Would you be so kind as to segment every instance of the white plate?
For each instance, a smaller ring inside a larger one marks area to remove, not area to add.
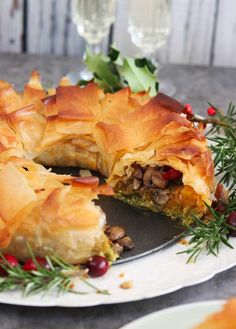
[[[218,311],[223,307],[224,301],[210,301],[208,302],[201,302],[183,305],[166,309],[162,311],[155,312],[132,322],[125,326],[120,329],[168,329],[192,329],[196,326],[200,324],[206,317]]]
[[[17,291],[11,292],[0,293],[0,302],[10,304],[34,306],[54,306],[73,307],[94,306],[92,305],[119,303],[144,299],[158,296],[172,292],[184,287],[194,285],[212,278],[216,274],[236,265],[236,238],[232,238],[230,242],[234,247],[234,249],[222,246],[219,257],[202,255],[196,263],[186,264],[187,255],[183,254],[177,256],[176,253],[187,248],[179,243],[174,244],[174,245],[144,258],[119,265],[113,266],[105,276],[97,279],[91,279],[91,282],[101,289],[109,289],[111,295],[107,295],[97,294],[92,291],[86,295],[78,295],[70,293],[62,294],[58,296],[55,294],[43,296],[39,295],[23,298],[21,292]],[[121,283],[128,280],[132,280],[133,284],[133,288],[125,290],[119,287]],[[85,288],[82,283],[78,283],[75,288],[88,291],[87,285]],[[125,277],[120,277],[121,272],[125,274]]]

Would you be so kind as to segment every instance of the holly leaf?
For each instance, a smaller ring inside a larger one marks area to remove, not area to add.
[[[123,62],[123,65],[119,67],[118,68],[119,73],[123,76],[123,78],[128,84],[132,91],[135,92],[145,91],[149,92],[150,96],[154,96],[156,95],[158,90],[158,86],[155,74],[153,74],[155,73],[150,71],[149,67],[145,64],[146,60],[142,64],[142,66],[140,66],[140,62],[138,62],[139,66],[137,64],[136,60],[132,58],[126,57]]]
[[[145,58],[135,59],[128,57],[123,59],[117,49],[111,47],[109,52],[107,56],[100,54],[92,54],[88,48],[86,51],[86,56],[85,63],[88,69],[93,73],[94,77],[94,81],[106,92],[114,92],[126,86],[129,86],[133,92],[147,91],[152,96],[156,96],[158,89],[158,84],[156,74],[156,68],[151,61]]]
[[[86,53],[85,63],[87,67],[94,75],[94,80],[98,83],[100,87],[107,91],[113,92],[122,88],[121,82],[118,75],[115,71],[116,71],[116,68],[114,64],[109,57],[105,56],[101,54],[92,54],[88,47]]]

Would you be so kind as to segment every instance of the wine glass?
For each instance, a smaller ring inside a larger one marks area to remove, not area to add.
[[[79,35],[83,37],[93,53],[97,53],[101,52],[101,41],[109,34],[110,26],[114,22],[115,18],[115,14],[116,0],[72,0],[72,22],[76,25]],[[80,78],[84,80],[88,80],[92,77],[90,72],[86,68],[80,72]]]
[[[160,64],[155,60],[155,54],[156,50],[163,46],[166,42],[171,28],[171,21],[169,4],[169,0],[129,0],[129,11],[128,32],[130,33],[132,42],[142,51],[142,55],[150,59],[160,68]],[[172,82],[167,80],[160,80],[159,85],[160,90],[172,97],[176,92],[176,88]]]

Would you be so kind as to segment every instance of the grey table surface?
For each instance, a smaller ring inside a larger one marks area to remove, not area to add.
[[[117,329],[121,326],[139,317],[161,309],[185,303],[208,300],[219,299],[225,299],[235,295],[236,297],[236,267],[235,267],[217,275],[212,279],[206,282],[174,292],[164,296],[141,301],[115,305],[98,306],[87,308],[39,308],[15,306],[0,304],[0,329],[16,329],[20,328],[29,329],[62,329],[66,328],[75,329]],[[172,79],[177,88],[176,98],[186,103],[190,103],[195,111],[203,114],[206,110],[208,100],[220,107],[226,107],[229,101],[236,101],[236,69],[192,66],[181,66],[173,65],[164,67],[160,73],[160,77]],[[45,56],[19,55],[5,54],[0,56],[0,79],[5,79],[13,83],[19,88],[26,82],[31,70],[36,69],[42,73],[42,77],[46,84],[56,84],[61,76],[72,70],[78,70],[81,64],[77,58],[60,58],[52,56]]]

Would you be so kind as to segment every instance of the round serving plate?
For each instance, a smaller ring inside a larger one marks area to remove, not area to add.
[[[155,312],[143,317],[136,320],[119,329],[158,329],[192,329],[198,325],[203,321],[210,315],[220,310],[225,302],[223,301],[208,301],[206,302],[202,302],[187,304],[179,306],[166,309],[162,311]]]

